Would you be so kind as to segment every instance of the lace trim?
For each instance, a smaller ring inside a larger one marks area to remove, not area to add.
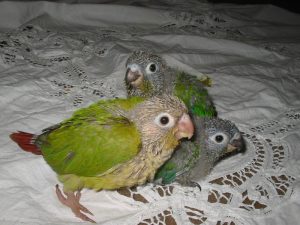
[[[280,115],[275,119],[247,129],[243,128],[243,134],[247,147],[246,153],[233,165],[222,165],[220,172],[214,170],[205,180],[200,182],[202,189],[201,193],[198,188],[185,188],[175,184],[164,186],[149,185],[132,189],[122,189],[117,193],[125,197],[124,201],[138,202],[147,205],[144,211],[131,219],[137,224],[164,224],[168,225],[175,224],[202,224],[208,222],[212,224],[245,224],[247,219],[251,219],[255,215],[264,215],[270,213],[278,206],[289,199],[293,192],[297,171],[289,171],[286,167],[287,162],[291,157],[291,150],[289,144],[282,139],[290,132],[295,132],[295,128],[300,126],[299,109],[294,109]],[[148,217],[150,213],[153,217]]]
[[[142,206],[136,214],[119,221],[114,220],[112,224],[157,224],[202,224],[206,223],[220,225],[247,224],[247,220],[254,216],[270,213],[278,206],[288,200],[293,193],[299,170],[286,163],[293,158],[293,150],[285,139],[288,134],[299,132],[300,109],[291,109],[272,120],[263,122],[253,127],[241,127],[248,148],[244,155],[238,155],[234,163],[228,165],[228,160],[221,161],[205,180],[200,182],[202,189],[201,193],[198,188],[185,188],[175,184],[164,186],[155,186],[151,184],[133,189],[124,189],[109,193],[120,201],[128,202],[133,207]],[[114,41],[125,41],[131,48],[152,47],[151,43],[137,38],[141,36],[158,32],[162,33],[199,34],[207,36],[232,38],[236,40],[243,36],[243,40],[246,38],[241,28],[229,27],[229,24],[239,24],[239,22],[212,12],[201,13],[179,11],[166,12],[172,22],[159,27],[149,29],[135,26],[107,28],[100,28],[95,31],[59,32],[40,27],[38,21],[34,21],[15,31],[0,34],[0,47],[1,65],[6,68],[17,68],[20,64],[28,70],[23,79],[35,77],[35,82],[41,89],[31,91],[35,94],[60,101],[73,109],[103,98],[115,98],[126,94],[118,85],[122,86],[123,74],[119,77],[115,77],[113,72],[105,66],[105,56],[113,54],[116,48],[120,53],[127,50],[121,46],[115,45]],[[103,66],[101,74],[93,70],[98,63]],[[3,78],[1,83],[8,82]]]

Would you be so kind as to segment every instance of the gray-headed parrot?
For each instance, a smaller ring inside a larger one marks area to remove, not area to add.
[[[220,158],[236,149],[241,149],[243,146],[242,136],[237,127],[232,122],[218,118],[205,118],[195,117],[194,122],[195,124],[199,124],[202,126],[198,126],[192,141],[182,141],[180,148],[175,151],[172,156],[158,171],[155,178],[157,183],[168,184],[174,181],[174,180],[185,186],[193,186],[197,185],[197,182],[204,178],[211,170],[216,163]]]

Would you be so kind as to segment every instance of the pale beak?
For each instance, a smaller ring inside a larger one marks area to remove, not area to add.
[[[234,151],[238,148],[230,144],[228,144],[227,147],[226,153],[229,153]]]
[[[129,85],[133,86],[135,88],[139,87],[142,84],[144,75],[143,74],[137,65],[134,64],[129,66],[128,65],[125,77],[125,82]]]
[[[194,132],[194,126],[190,117],[187,113],[184,113],[181,117],[178,122],[177,129],[175,135],[178,140],[182,138],[187,138],[189,139],[193,136]]]
[[[231,142],[230,140],[230,144],[228,144],[226,152],[229,153],[235,151],[240,151],[242,150],[244,146],[244,142],[242,137],[240,136],[239,138],[235,139],[234,138]]]

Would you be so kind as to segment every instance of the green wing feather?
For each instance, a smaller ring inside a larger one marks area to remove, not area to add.
[[[214,117],[217,113],[214,106],[202,81],[195,76],[193,76],[181,71],[176,74],[176,78],[174,88],[174,94],[178,97],[184,102],[191,113],[195,118],[208,117]],[[168,184],[174,182],[176,178],[177,174],[183,171],[189,171],[197,162],[200,157],[201,153],[201,144],[197,143],[200,141],[200,137],[198,137],[192,142],[182,143],[179,151],[176,151],[169,161],[166,162],[158,171],[156,175],[156,179],[161,179],[161,183]],[[197,133],[201,129],[197,123],[196,125]]]
[[[216,116],[216,111],[214,106],[210,98],[206,89],[205,89],[203,84],[201,80],[200,80],[196,77],[191,75],[184,72],[178,72],[176,79],[174,90],[174,94],[182,100],[186,105],[191,113],[194,115],[202,117],[204,116],[211,117]]]
[[[141,143],[140,136],[135,126],[125,117],[114,112],[118,109],[123,110],[130,110],[143,100],[141,97],[134,97],[129,99],[118,99],[107,101],[100,101],[86,108],[81,109],[75,112],[71,118],[64,121],[52,129],[48,130],[38,138],[44,158],[51,167],[59,174],[75,174],[79,176],[94,176],[102,173],[114,166],[129,160],[135,156],[139,152]]]
[[[168,161],[161,167],[160,167],[155,175],[155,180],[157,180],[161,179],[161,183],[164,184],[168,184],[173,182],[176,178],[176,174],[178,171],[177,164],[173,162],[169,161]]]
[[[191,170],[196,163],[197,163],[199,158],[200,158],[201,152],[200,141],[198,138],[197,141],[192,142],[190,141],[186,141],[181,143],[181,148],[174,152],[172,156],[164,165],[160,167],[155,176],[155,179],[159,180],[160,178],[162,184],[169,184],[175,181],[175,180],[178,175],[178,173],[183,173],[183,172]]]

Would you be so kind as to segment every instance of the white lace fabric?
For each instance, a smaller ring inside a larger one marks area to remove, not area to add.
[[[81,221],[57,200],[53,186],[58,182],[55,174],[42,158],[22,151],[9,138],[10,133],[19,130],[35,133],[68,117],[76,110],[100,99],[127,97],[124,85],[125,63],[130,52],[137,49],[151,49],[164,57],[170,65],[200,76],[209,76],[214,82],[209,90],[221,118],[233,120],[243,133],[246,144],[246,151],[223,159],[204,180],[198,181],[202,188],[184,188],[177,184],[162,186],[150,184],[130,189],[95,192],[83,189],[82,203],[94,213],[94,219],[101,224],[132,224],[147,225],[202,224],[225,225],[252,224],[297,224],[299,211],[299,180],[300,100],[299,25],[299,16],[270,6],[234,6],[226,5],[214,6],[203,2],[191,7],[192,1],[172,1],[150,2],[144,1],[140,6],[111,4],[103,5],[69,5],[54,3],[26,3],[0,2],[0,106],[0,139],[1,143],[0,160],[0,224],[76,224]],[[2,22],[5,16],[7,23]]]

